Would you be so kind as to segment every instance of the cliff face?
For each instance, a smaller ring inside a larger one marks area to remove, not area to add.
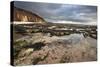
[[[18,8],[14,7],[13,8],[13,16],[12,21],[27,22],[40,23],[45,23],[45,20],[43,18],[36,14],[25,10],[23,9]]]

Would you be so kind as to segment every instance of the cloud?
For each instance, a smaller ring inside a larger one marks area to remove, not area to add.
[[[53,22],[57,23],[55,21],[59,20],[62,21],[69,21],[75,23],[73,22],[85,23],[83,24],[87,23],[90,23],[95,22],[96,25],[97,19],[97,7],[95,6],[82,5],[78,5],[66,4],[61,4],[47,3],[41,3],[33,2],[29,2],[15,1],[15,4],[13,4],[17,7],[30,11],[37,14],[41,16],[47,20],[49,22]]]

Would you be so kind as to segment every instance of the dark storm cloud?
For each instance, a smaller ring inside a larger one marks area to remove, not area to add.
[[[14,5],[17,7],[30,11],[35,13],[38,14],[44,18],[46,18],[44,19],[50,22],[54,22],[58,20],[59,22],[59,20],[64,21],[62,20],[67,21],[72,21],[73,23],[76,22],[85,23],[89,22],[87,23],[94,22],[96,23],[97,21],[97,7],[96,6],[92,6],[80,5],[76,5],[64,4],[60,4],[46,3],[41,3],[31,2],[27,2],[15,1]]]

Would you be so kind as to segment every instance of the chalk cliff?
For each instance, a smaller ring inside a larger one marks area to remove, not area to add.
[[[13,11],[12,15],[13,13],[12,21],[23,22],[27,22],[40,23],[45,23],[46,22],[43,18],[36,14],[32,12],[22,9],[15,7],[13,7]]]

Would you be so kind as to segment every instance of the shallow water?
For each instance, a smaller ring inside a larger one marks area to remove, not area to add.
[[[84,36],[81,34],[69,34],[71,35],[62,36],[59,38],[67,41],[68,40],[72,42],[74,44],[78,43],[79,42],[83,39],[84,39]]]
[[[59,38],[67,41],[71,41],[72,44],[76,44],[81,42],[82,40],[84,43],[87,42],[92,45],[97,44],[97,42],[96,44],[97,40],[89,37],[86,38],[82,35],[84,34],[69,34],[71,35],[62,36]]]

